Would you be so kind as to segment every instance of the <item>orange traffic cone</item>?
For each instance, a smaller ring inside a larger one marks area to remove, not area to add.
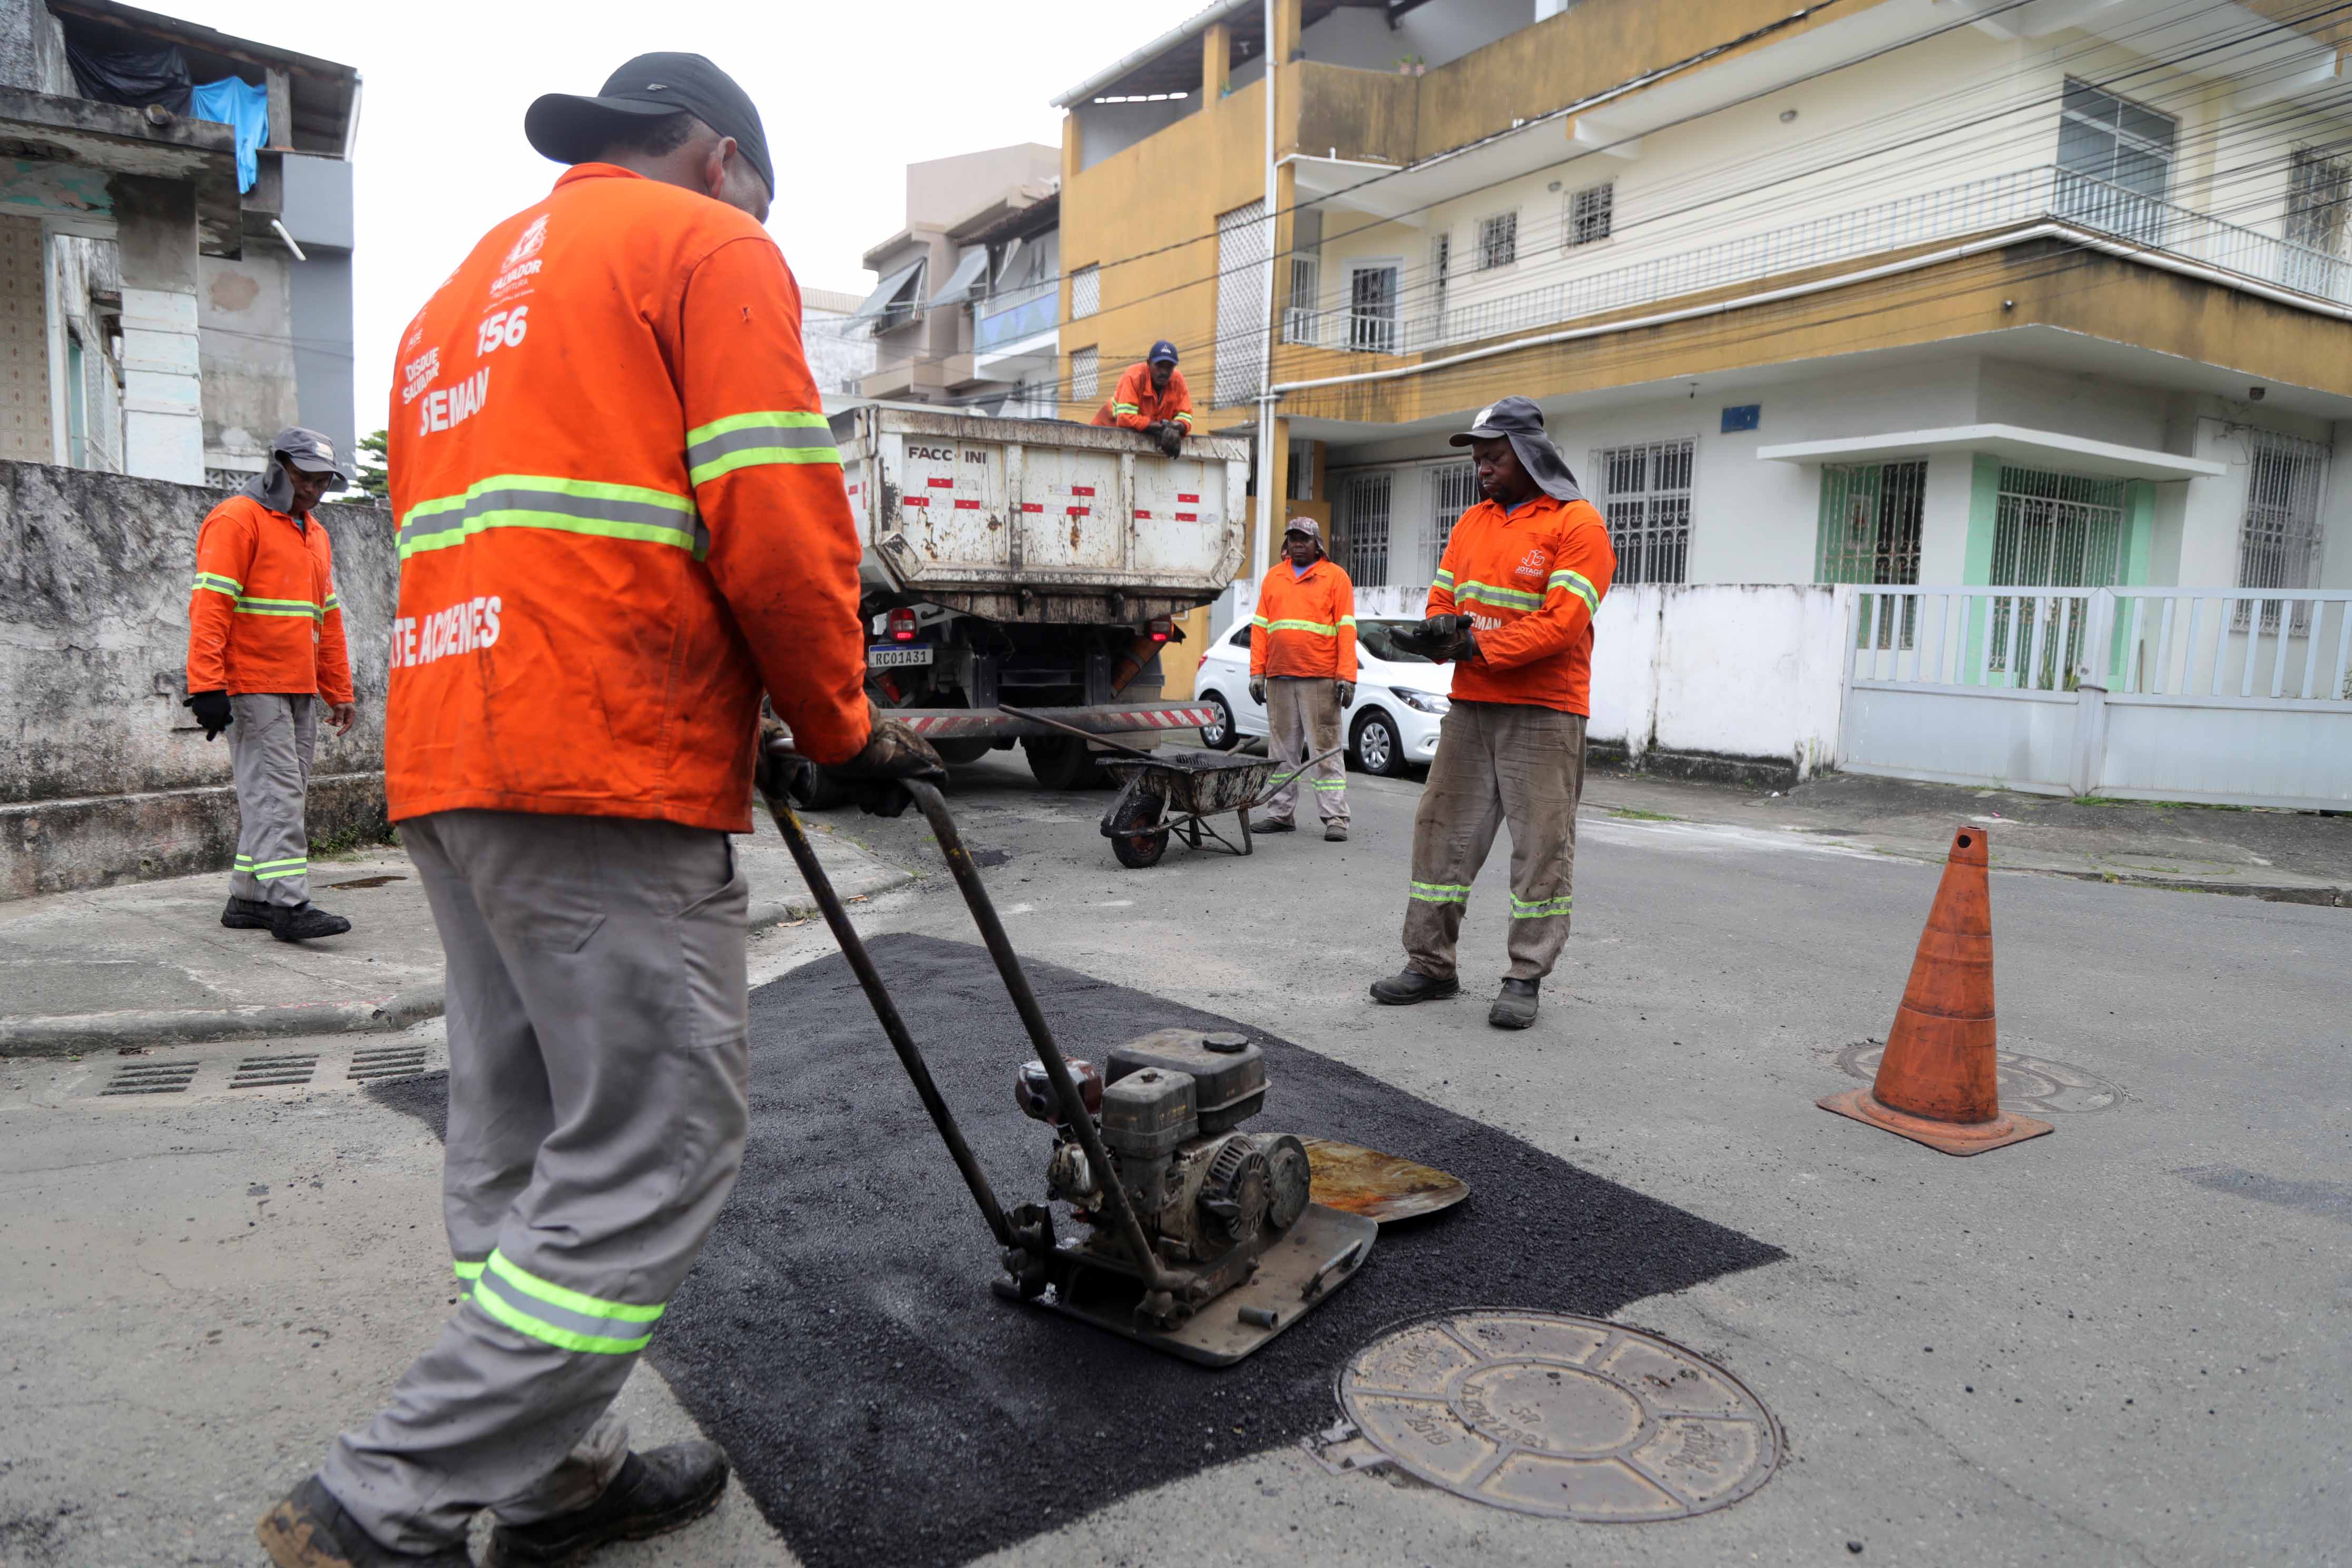
[[[2053,1124],[2000,1110],[1997,1091],[1996,1036],[1986,837],[1980,826],[1962,826],[1958,831],[1874,1085],[1819,1100],[1820,1107],[1911,1139],[1949,1154],[1970,1155],[2051,1132]]]

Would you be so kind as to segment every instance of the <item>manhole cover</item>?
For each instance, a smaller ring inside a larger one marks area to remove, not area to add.
[[[1780,1454],[1778,1426],[1758,1399],[1728,1373],[1660,1338],[1605,1321],[1550,1313],[1492,1310],[1446,1313],[1393,1330],[1359,1353],[1339,1373],[1341,1406],[1362,1436],[1406,1471],[1457,1495],[1517,1512],[1599,1522],[1665,1521],[1708,1511],[1742,1499],[1769,1479]]]
[[[2063,1063],[2004,1050],[1997,1051],[1997,1091],[2001,1106],[2014,1109],[2020,1105],[2047,1114],[2089,1113],[2111,1109],[2121,1098],[2116,1087],[2083,1068]],[[1836,1057],[1838,1066],[1850,1076],[1867,1082],[1874,1079],[1885,1048],[1884,1042],[1864,1041],[1848,1047]]]

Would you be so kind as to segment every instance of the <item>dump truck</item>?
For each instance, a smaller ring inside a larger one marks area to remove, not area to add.
[[[1062,790],[1089,783],[1099,746],[1040,721],[1049,719],[1105,740],[1147,750],[1213,720],[1205,707],[1161,701],[1160,649],[1181,636],[1174,618],[1219,597],[1242,562],[1249,450],[1242,437],[1190,437],[1172,458],[1138,432],[1049,419],[989,417],[910,405],[864,405],[831,417],[849,499],[863,541],[861,609],[867,630],[867,690],[877,704],[919,731],[953,764],[1020,744],[1039,784]],[[804,784],[809,806],[834,805],[840,793],[818,770]]]

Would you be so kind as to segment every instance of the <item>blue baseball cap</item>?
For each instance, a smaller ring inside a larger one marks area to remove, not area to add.
[[[1147,363],[1176,364],[1179,359],[1178,352],[1171,342],[1161,340],[1153,344],[1147,356]]]

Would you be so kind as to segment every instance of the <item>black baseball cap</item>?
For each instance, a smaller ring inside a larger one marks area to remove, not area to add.
[[[330,474],[341,482],[338,488],[346,488],[353,481],[348,465],[337,457],[331,439],[314,429],[291,426],[278,432],[272,444],[272,454],[305,474]]]
[[[524,131],[530,146],[553,161],[572,164],[593,161],[617,136],[653,119],[681,112],[692,114],[722,136],[732,138],[773,196],[777,186],[761,119],[751,100],[732,78],[702,55],[686,53],[651,53],[634,58],[614,72],[595,97],[552,93],[538,98],[526,112]]]
[[[1179,358],[1177,350],[1171,342],[1161,340],[1153,344],[1147,356],[1147,363],[1176,364]]]

